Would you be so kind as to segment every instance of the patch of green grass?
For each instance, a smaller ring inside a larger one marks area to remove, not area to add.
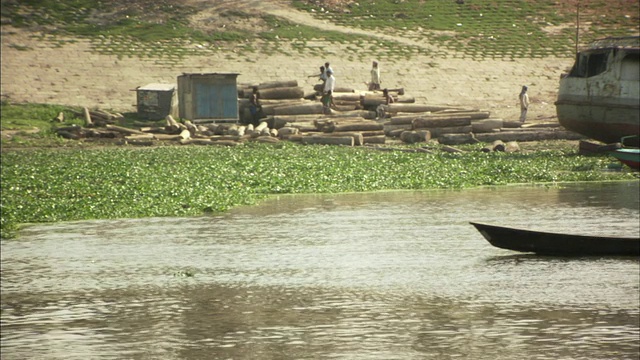
[[[181,60],[185,55],[184,49],[190,49],[189,55],[208,55],[221,44],[232,45],[239,42],[260,40],[273,43],[283,41],[316,41],[359,44],[359,49],[350,54],[362,56],[384,48],[403,49],[383,54],[389,57],[409,57],[424,50],[388,41],[369,49],[365,44],[372,41],[371,37],[334,31],[323,31],[316,28],[292,23],[270,15],[250,14],[240,10],[231,10],[221,13],[223,18],[238,21],[254,20],[260,22],[255,31],[247,30],[210,29],[206,31],[191,27],[189,17],[199,11],[179,1],[142,2],[134,0],[115,0],[108,2],[98,2],[90,0],[26,0],[3,3],[2,16],[11,19],[15,26],[48,26],[46,41],[55,41],[56,36],[80,36],[93,39],[96,52],[128,56],[148,56],[147,46],[138,46],[132,51],[128,43],[150,44],[160,57],[174,56]],[[462,52],[471,57],[509,58],[555,56],[571,56],[575,48],[575,2],[560,2],[549,0],[470,1],[460,4],[447,0],[365,0],[351,3],[346,7],[334,9],[322,1],[293,0],[292,4],[302,11],[308,11],[319,19],[346,26],[374,30],[429,43],[438,48]],[[624,36],[638,33],[640,5],[637,1],[608,2],[604,0],[581,0],[581,21],[589,26],[581,30],[582,44],[603,36]],[[283,48],[264,45],[255,49],[267,53],[282,52]],[[294,50],[313,52],[315,48],[298,45]],[[208,44],[195,52],[194,44]],[[433,56],[448,57],[446,51]]]
[[[365,0],[352,3],[347,12],[332,9],[324,3],[294,0],[293,4],[300,9],[315,14],[319,18],[328,20],[339,24],[367,29],[377,29],[403,36],[403,29],[418,31],[425,40],[450,49],[474,54],[469,43],[476,42],[481,48],[483,53],[503,54],[508,51],[518,57],[541,56],[548,53],[563,56],[571,55],[575,47],[574,38],[575,26],[570,26],[569,31],[554,33],[548,29],[564,24],[575,25],[576,3],[534,0],[476,1],[468,1],[463,4],[457,4],[453,1],[391,0]],[[591,23],[588,28],[582,29],[582,39],[584,43],[603,36],[628,36],[632,32],[638,33],[638,16],[640,6],[637,0],[611,3],[599,0],[581,1],[581,22]]]
[[[83,108],[50,104],[13,104],[3,100],[0,104],[0,125],[2,131],[9,130],[16,132],[11,136],[2,137],[1,142],[2,147],[20,148],[31,147],[80,147],[85,145],[75,140],[65,140],[57,135],[56,129],[74,125],[83,126],[85,121],[83,116],[77,114],[82,114]],[[143,121],[149,126],[154,126],[151,122],[141,119],[137,113],[124,113],[124,119],[120,121],[119,125],[127,127],[134,127],[134,125]],[[64,115],[64,122],[61,123],[53,120],[61,111]]]

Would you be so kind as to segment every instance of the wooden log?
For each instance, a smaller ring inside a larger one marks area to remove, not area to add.
[[[470,126],[461,126],[447,127],[429,128],[425,128],[423,129],[427,129],[431,132],[431,136],[435,138],[442,136],[440,135],[449,134],[467,134],[472,132],[472,126],[468,125]]]
[[[86,137],[93,138],[108,138],[110,139],[117,138],[120,133],[107,130],[95,129],[91,128],[93,129],[83,129],[82,133],[84,133]]]
[[[94,125],[88,108],[84,106],[83,110],[85,121],[85,126],[89,127]]]
[[[391,137],[400,137],[403,132],[407,131],[411,131],[413,130],[404,128],[394,129],[387,129],[385,126],[385,135]]]
[[[452,145],[471,144],[479,142],[473,135],[469,133],[470,134],[445,134],[438,137],[438,143],[446,145]]]
[[[358,131],[358,133],[362,134],[363,137],[370,137],[377,136],[386,135],[384,130],[375,130],[373,131]],[[342,132],[335,132],[332,134],[339,134]],[[350,133],[348,132],[344,133],[346,134]]]
[[[503,119],[482,119],[480,120],[476,120],[471,122],[472,130],[475,133],[482,133],[493,132],[498,129],[501,129],[503,125]]]
[[[446,110],[460,109],[455,107],[445,106],[432,105],[418,104],[394,103],[385,106],[387,107],[386,112],[390,113],[409,112],[413,113],[426,112],[434,112]]]
[[[162,141],[165,141],[178,140],[183,138],[179,135],[169,134],[152,134],[154,139]]]
[[[197,128],[190,120],[186,120],[185,119],[184,124],[186,128],[191,134],[191,136],[194,136],[198,131],[197,132]]]
[[[585,139],[585,137],[579,134],[570,131],[559,130],[555,131],[529,131],[525,132],[519,131],[505,131],[498,133],[475,134],[475,138],[480,141],[485,142],[492,142],[496,140],[501,140],[505,142],[512,141],[525,142],[530,141],[553,140],[576,140]]]
[[[329,132],[360,131],[375,131],[384,130],[384,125],[373,121],[368,122],[352,123],[342,125],[338,124]]]
[[[580,140],[579,143],[579,151],[578,149],[579,154],[584,155],[601,154],[616,150],[622,147],[622,144],[618,143],[608,144],[596,143],[589,141],[584,140]]]
[[[333,95],[334,101],[348,101],[352,102],[361,103],[363,96],[357,93],[351,92],[333,92]]]
[[[519,121],[504,121],[503,124],[503,128],[518,128],[522,127],[523,123]]]
[[[304,90],[300,87],[281,87],[277,88],[271,88],[263,90],[260,90],[260,99],[301,99],[304,95]]]
[[[268,135],[262,135],[260,136],[252,139],[252,141],[254,141],[264,143],[276,143],[280,141],[278,138]]]
[[[364,143],[364,137],[362,133],[356,132],[338,132],[336,133],[326,133],[322,135],[324,136],[341,137],[352,137],[354,140],[354,146],[362,146]]]
[[[301,122],[307,123],[312,122],[320,118],[322,116],[318,114],[306,114],[304,115],[275,115],[267,119],[269,126],[273,128],[279,129],[289,124]]]
[[[191,135],[188,129],[184,129],[179,135],[182,140],[186,140],[191,138]]]
[[[294,127],[283,127],[279,129],[278,130],[278,134],[281,138],[286,137],[290,135],[298,134],[299,133],[299,129]]]
[[[257,85],[257,86],[259,90],[275,88],[292,87],[297,87],[298,85],[298,81],[296,80],[276,80],[278,81],[274,81],[264,82]]]
[[[166,125],[168,128],[176,130],[180,128],[178,123],[171,115],[167,115],[165,118],[166,122]]]
[[[463,112],[455,112],[449,113],[443,112],[433,113],[429,112],[415,113],[398,113],[392,115],[389,121],[392,124],[411,124],[413,120],[417,118],[432,119],[442,119],[467,118],[472,121],[479,121],[488,116],[489,112],[474,112],[467,111]]]
[[[494,140],[491,146],[492,151],[495,151],[504,152],[506,147],[504,142],[500,140]]]
[[[145,133],[167,133],[165,127],[139,127],[138,130]]]
[[[450,146],[445,146],[447,145],[441,147],[441,149],[442,151],[450,153],[463,153],[464,151],[460,149],[455,148]]]
[[[355,92],[355,89],[347,87],[338,86],[334,88],[334,92],[339,93],[351,93]],[[315,84],[313,88],[315,92],[320,93],[324,92],[324,85],[322,84]]]
[[[305,137],[307,137],[311,135],[299,134],[293,134],[289,136],[288,135],[287,140],[295,142],[302,142],[302,139]]]
[[[278,130],[276,129],[269,129],[269,135],[272,137],[278,137]]]
[[[60,123],[64,122],[65,117],[63,112],[59,112],[57,116],[52,119],[52,121],[55,121]]]
[[[357,117],[372,120],[376,119],[377,115],[375,111],[365,110],[352,110],[348,111],[334,111],[332,115],[324,115],[328,118],[337,117],[341,118],[350,117]]]
[[[125,135],[125,139],[130,140],[149,140],[154,139],[154,135],[152,134],[135,134],[126,136]]]
[[[131,135],[136,134],[145,134],[144,132],[134,129],[127,128],[109,124],[108,125],[107,123],[106,128],[110,130],[119,132],[125,134]]]
[[[306,101],[302,99],[285,99],[283,100],[272,100],[272,103],[268,104],[264,104],[268,100],[261,100],[262,106],[262,113],[267,116],[276,114],[276,108],[282,107],[296,105],[305,103]],[[247,108],[248,110],[248,105]]]
[[[415,113],[403,114],[399,113],[397,114],[393,114],[389,120],[388,119],[389,124],[396,125],[411,125],[413,120],[417,118],[422,117],[427,118],[433,114],[430,112],[421,112],[419,113]]]
[[[509,153],[521,151],[520,150],[519,144],[515,141],[510,141],[505,144],[505,152]]]
[[[363,144],[385,144],[386,142],[386,136],[384,135],[381,135],[377,136],[369,136],[363,137]]]
[[[275,108],[275,115],[290,115],[313,114],[323,114],[323,107],[321,103],[317,102],[308,102],[299,104],[284,106]]]
[[[547,123],[521,123],[521,128],[558,128],[562,126],[557,122],[549,122]]]
[[[318,144],[325,145],[339,145],[354,146],[355,141],[353,137],[349,136],[328,136],[314,135],[312,136],[305,136],[301,138],[301,143],[308,145]]]
[[[471,121],[470,117],[466,116],[452,116],[454,117],[438,118],[433,118],[421,117],[415,118],[412,122],[412,129],[429,128],[457,127],[464,126],[471,126]]]
[[[288,125],[288,126],[296,128],[301,132],[317,132],[317,129],[314,123],[304,122],[306,123],[300,122],[296,123],[293,123]]]
[[[400,140],[406,143],[410,144],[429,141],[431,138],[431,133],[428,131],[422,130],[424,131],[403,131],[400,135]]]
[[[209,140],[214,141],[241,141],[241,137],[240,136],[226,135],[215,135],[209,137]]]
[[[263,121],[258,124],[258,125],[254,127],[254,133],[261,133],[264,129],[268,129],[268,122],[264,121]]]

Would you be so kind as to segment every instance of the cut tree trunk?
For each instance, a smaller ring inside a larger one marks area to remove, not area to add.
[[[412,129],[429,128],[458,127],[463,126],[471,126],[471,121],[470,117],[464,116],[457,117],[455,116],[442,118],[440,117],[421,117],[415,118],[412,122]]]
[[[340,136],[315,135],[311,136],[305,136],[300,139],[303,144],[309,144],[309,145],[313,144],[332,145],[339,145],[354,146],[355,141],[353,137],[349,136]]]
[[[308,102],[304,103],[279,107],[274,109],[275,115],[291,115],[314,114],[323,114],[323,107],[321,103],[317,102]]]
[[[137,130],[118,126],[109,124],[108,125],[107,123],[106,128],[110,130],[119,132],[125,134],[131,135],[138,134],[145,134],[144,132]]]
[[[280,88],[271,88],[260,91],[260,99],[299,99],[304,97],[304,90],[300,87],[282,87]]]
[[[484,133],[493,132],[502,128],[503,126],[503,119],[483,119],[481,120],[472,121],[471,125],[473,129],[471,130],[475,133]]]
[[[339,132],[335,133],[326,133],[322,135],[324,136],[339,137],[352,137],[354,140],[354,145],[357,146],[362,146],[364,143],[364,137],[362,133],[356,132]]]

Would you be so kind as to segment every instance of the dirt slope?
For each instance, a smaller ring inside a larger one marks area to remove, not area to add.
[[[369,77],[370,59],[363,61],[344,55],[344,47],[317,42],[317,53],[300,55],[296,52],[265,54],[242,54],[232,49],[206,55],[188,56],[177,64],[166,64],[153,58],[123,57],[112,55],[100,55],[94,52],[89,41],[74,39],[61,45],[31,37],[29,32],[2,24],[1,97],[17,102],[53,103],[103,108],[126,112],[135,110],[135,87],[151,83],[175,83],[177,76],[183,73],[235,72],[240,74],[238,81],[244,83],[255,83],[278,80],[298,80],[300,85],[310,89],[316,81],[306,76],[314,74],[319,66],[329,60],[336,73],[338,85],[364,90]],[[502,60],[492,59],[477,61],[453,53],[447,58],[416,56],[409,62],[402,59],[381,61],[383,87],[402,87],[420,103],[466,106],[491,111],[495,117],[513,120],[518,118],[517,95],[522,85],[528,85],[532,104],[529,114],[531,120],[547,120],[556,118],[554,103],[559,76],[573,61],[567,58]],[[398,42],[398,46],[409,45],[427,48],[431,46],[428,41],[418,41],[392,36],[387,34],[343,27],[313,18],[310,14],[295,10],[280,0],[263,1],[255,0],[223,1],[187,0],[201,10],[191,20],[204,26],[216,24],[216,15],[226,9],[238,9],[269,13],[292,22],[314,27],[321,31],[340,31],[367,35]],[[280,46],[285,49],[290,45],[284,41]]]

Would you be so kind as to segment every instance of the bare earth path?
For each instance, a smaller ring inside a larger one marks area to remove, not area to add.
[[[152,58],[124,57],[96,54],[87,40],[80,40],[57,47],[51,42],[43,41],[30,37],[31,33],[2,24],[1,73],[1,96],[15,102],[51,103],[103,108],[124,112],[135,111],[135,88],[149,83],[176,83],[176,77],[184,73],[236,72],[240,83],[256,83],[278,80],[297,80],[300,86],[311,89],[316,80],[306,76],[316,73],[318,67],[328,60],[336,73],[338,85],[364,90],[369,77],[370,61],[350,60],[341,46],[319,43],[323,53],[300,55],[294,51],[284,54],[239,54],[231,50],[187,57],[177,64],[165,64]],[[476,61],[451,54],[448,58],[435,58],[419,55],[408,61],[401,59],[395,61],[381,60],[383,87],[402,87],[420,103],[471,107],[491,111],[493,116],[514,121],[518,116],[517,95],[522,85],[528,85],[532,104],[529,114],[530,120],[555,120],[555,100],[559,77],[573,62],[570,58],[499,60],[492,59]],[[223,9],[249,9],[266,12],[289,21],[317,28],[319,32],[331,30],[366,35],[376,38],[396,41],[397,46],[411,45],[429,49],[428,38],[423,41],[335,25],[289,7],[284,1],[260,1],[256,0],[218,1],[212,6],[203,0],[189,0],[204,9],[197,15],[206,20],[207,15]],[[290,45],[284,41],[281,45],[284,49]]]

